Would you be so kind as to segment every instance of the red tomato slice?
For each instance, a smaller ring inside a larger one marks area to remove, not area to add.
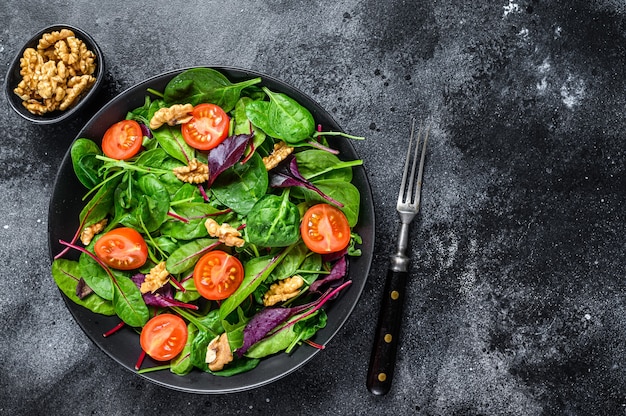
[[[104,234],[101,238],[97,240],[94,246],[94,250],[97,256],[107,265],[112,268],[120,270],[130,270],[138,268],[144,265],[147,260],[148,255],[148,251],[146,243],[140,233],[131,228],[125,227],[121,227],[112,230]]]
[[[184,348],[187,341],[188,333],[187,327],[183,319],[176,315],[167,313],[163,313],[150,319],[143,328],[140,335],[140,344],[143,350],[151,357],[156,360],[161,361],[169,360],[177,356]]]
[[[215,147],[219,144],[227,137],[230,124],[230,119],[223,109],[215,104],[204,103],[195,106],[191,114],[193,118],[187,123],[182,124],[181,129],[182,135],[187,144],[199,150],[209,150]]]
[[[235,257],[225,252],[218,250],[214,250],[204,255],[197,263],[194,269],[194,283],[200,295],[209,300],[220,300],[226,298],[236,291],[243,281],[244,272],[242,263]]]
[[[342,250],[348,246],[350,239],[350,229],[348,221],[344,213],[339,209],[334,206],[324,203],[315,205],[309,208],[304,215],[300,227],[301,235],[306,246],[313,252],[323,254],[336,252]]]
[[[143,134],[139,123],[133,120],[122,120],[108,128],[103,137],[102,144],[103,153],[108,157],[119,160],[125,160],[130,158],[138,153],[142,146]]]

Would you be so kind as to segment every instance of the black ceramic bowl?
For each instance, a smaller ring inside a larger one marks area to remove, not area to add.
[[[141,374],[145,378],[155,383],[172,389],[196,393],[209,394],[227,393],[252,389],[272,382],[300,368],[321,351],[308,345],[301,345],[290,354],[281,353],[262,360],[258,367],[248,372],[230,377],[220,377],[196,370],[185,376],[178,376],[166,370]],[[359,221],[355,229],[363,239],[362,256],[349,258],[348,278],[354,282],[334,300],[325,306],[328,316],[327,326],[318,332],[312,340],[325,346],[341,328],[355,307],[365,285],[373,255],[375,229],[372,196],[364,167],[354,167],[353,182],[361,193],[361,205]],[[86,203],[82,199],[86,191],[74,174],[69,150],[63,160],[55,182],[49,209],[49,246],[51,258],[64,249],[58,239],[70,241],[79,225],[79,213]],[[123,367],[135,373],[134,366],[141,352],[138,335],[133,329],[125,328],[106,338],[101,335],[119,323],[119,318],[97,315],[71,301],[61,293],[71,314],[91,340]],[[102,108],[79,133],[77,138],[89,138],[99,143],[106,129],[114,123],[125,118],[128,111],[143,105],[148,88],[163,92],[168,81],[183,69],[151,78],[125,91]],[[229,68],[213,68],[220,71],[233,82],[258,77],[262,77],[262,84],[274,91],[286,93],[311,111],[317,123],[321,124],[324,130],[341,131],[340,127],[325,110],[303,93],[279,80],[251,71]],[[349,140],[330,137],[329,141],[332,146],[340,151],[340,158],[347,160],[359,159]],[[160,364],[147,357],[143,369]],[[330,344],[330,348],[352,348],[348,345]]]
[[[101,85],[104,78],[105,68],[103,53],[93,38],[87,33],[81,29],[70,25],[62,24],[58,24],[43,29],[36,33],[18,52],[12,62],[7,73],[5,81],[5,92],[9,103],[16,112],[25,119],[37,124],[53,124],[67,120],[81,112],[96,94]],[[34,114],[29,111],[23,106],[21,98],[14,93],[14,89],[22,79],[20,72],[20,59],[27,48],[36,48],[39,40],[44,34],[59,31],[64,28],[72,30],[77,38],[83,41],[89,50],[93,51],[96,56],[96,69],[93,75],[96,79],[95,83],[91,87],[74,105],[64,111],[58,110],[40,115]]]

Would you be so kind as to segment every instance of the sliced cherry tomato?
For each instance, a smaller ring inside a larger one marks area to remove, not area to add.
[[[192,119],[181,126],[182,135],[187,144],[199,150],[209,150],[215,147],[223,141],[228,135],[230,120],[228,116],[221,107],[214,104],[206,103],[196,105],[192,111]]]
[[[187,341],[188,333],[187,327],[185,321],[180,317],[176,315],[167,313],[162,313],[150,319],[143,328],[140,335],[140,344],[143,350],[151,357],[156,360],[161,361],[169,360],[177,356],[184,348]]]
[[[306,246],[313,252],[323,254],[336,252],[346,248],[350,240],[350,229],[348,221],[344,213],[339,209],[334,206],[325,203],[315,205],[309,208],[304,215],[300,227],[301,235]]]
[[[102,144],[103,153],[108,157],[119,160],[125,160],[130,158],[137,154],[142,147],[143,135],[141,127],[137,121],[131,120],[122,120],[108,128],[103,137]]]
[[[120,227],[112,230],[104,234],[101,238],[97,240],[94,246],[94,250],[98,258],[110,267],[119,270],[130,270],[138,268],[144,265],[148,256],[148,251],[146,243],[144,239],[139,232],[131,228],[125,227]]]
[[[243,280],[244,274],[243,264],[235,257],[225,252],[219,250],[215,250],[207,253],[198,261],[194,269],[194,283],[200,295],[209,300],[218,300],[225,299],[237,290]]]

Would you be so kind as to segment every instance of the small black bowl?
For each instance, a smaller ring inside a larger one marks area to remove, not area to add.
[[[52,124],[67,120],[83,110],[88,102],[95,96],[103,81],[105,72],[105,67],[103,54],[100,48],[92,37],[87,33],[79,28],[64,24],[58,24],[43,29],[36,33],[18,52],[12,62],[7,73],[5,81],[5,92],[9,103],[16,112],[25,119],[37,124]],[[20,72],[20,59],[27,48],[36,48],[39,40],[44,34],[65,29],[72,30],[77,38],[83,41],[89,50],[93,51],[96,56],[96,69],[93,75],[96,79],[95,83],[91,87],[86,94],[79,98],[77,102],[69,108],[63,111],[57,110],[41,115],[37,115],[32,113],[25,108],[22,103],[22,99],[17,95],[13,91],[22,79]]]

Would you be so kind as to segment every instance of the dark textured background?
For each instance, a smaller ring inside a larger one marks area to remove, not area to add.
[[[0,292],[0,414],[37,414],[47,407],[50,414],[375,414],[480,415],[626,415],[626,302],[625,275],[626,3],[620,0],[342,1],[183,1],[137,3],[115,0],[106,3],[8,0],[0,3],[0,74],[3,78],[19,46],[42,27],[65,22],[86,29],[104,49],[108,72],[101,103],[147,77],[181,67],[210,64],[250,68],[290,82],[327,108],[345,130],[368,139],[354,144],[370,175],[377,221],[376,250],[367,286],[351,318],[326,349],[301,370],[270,385],[251,391],[221,396],[198,396],[160,388],[125,370],[98,350],[70,317],[50,275],[47,242],[47,212],[53,177],[69,144],[91,113],[60,126],[34,126],[19,118],[0,96],[0,268],[2,288]],[[402,162],[396,155],[407,145],[410,117],[415,115],[433,123],[421,214],[412,230],[412,274],[394,385],[387,397],[373,397],[364,386],[382,284],[398,226],[393,205]]]

